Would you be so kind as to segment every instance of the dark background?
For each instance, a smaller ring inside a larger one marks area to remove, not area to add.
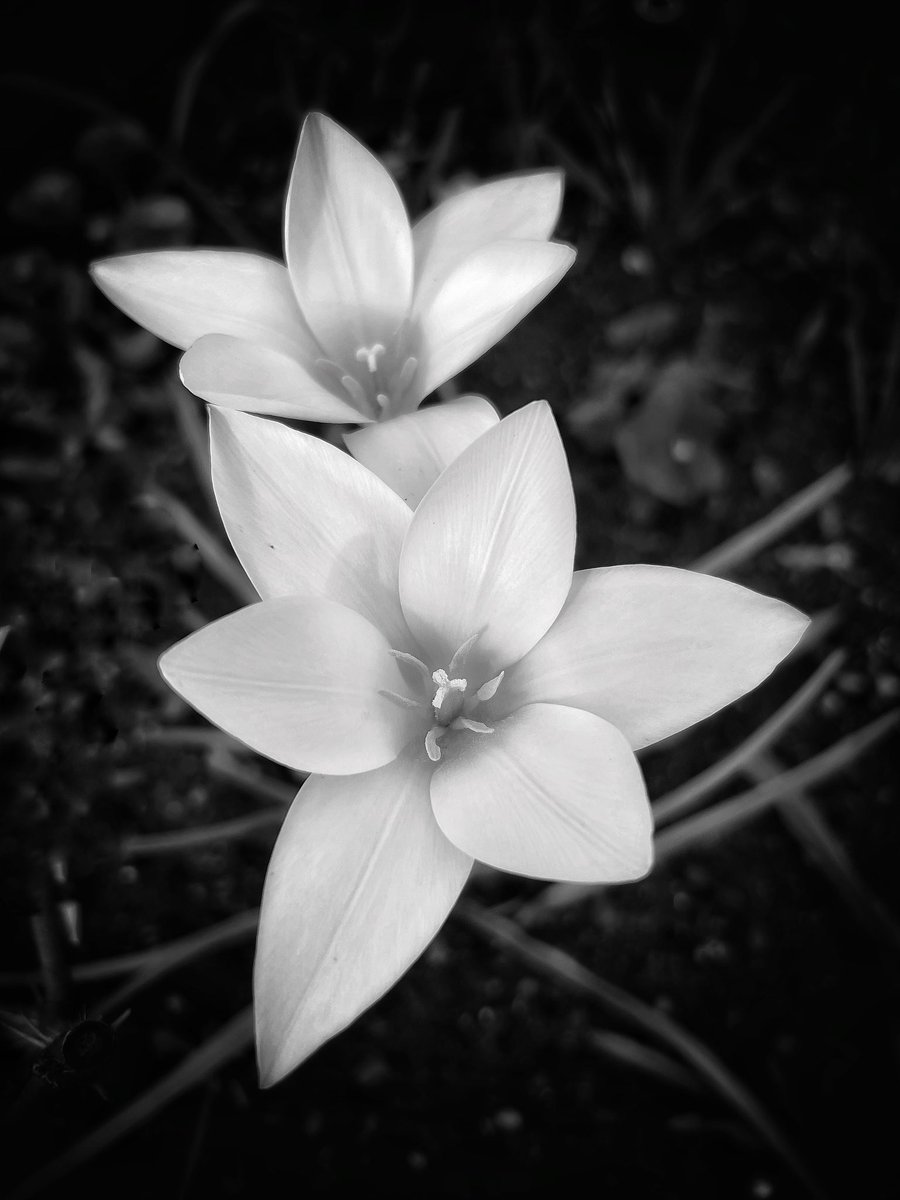
[[[76,1145],[83,1148],[30,1194],[261,1195],[530,1196],[577,1188],[619,1197],[802,1197],[811,1193],[735,1111],[685,1073],[671,1047],[452,918],[418,965],[376,1007],[273,1092],[258,1092],[250,1052],[212,1057],[193,1087],[139,1121],[128,1107],[250,1002],[251,937],[192,961],[116,1002],[119,979],[79,983],[72,967],[150,949],[230,919],[257,905],[274,827],[159,854],[139,840],[258,812],[260,779],[290,794],[292,780],[267,764],[216,760],[190,731],[203,727],[158,681],[153,660],[169,644],[236,605],[167,497],[216,527],[191,465],[190,416],[172,383],[176,355],[111,308],[84,273],[91,258],[143,247],[235,244],[279,253],[282,198],[300,122],[310,108],[328,112],[385,158],[415,215],[439,200],[448,184],[534,166],[565,166],[568,192],[558,235],[578,247],[578,263],[549,299],[459,381],[508,411],[539,396],[551,400],[566,438],[579,506],[579,566],[638,561],[687,565],[843,461],[852,465],[852,483],[733,573],[737,580],[834,619],[831,635],[744,701],[644,760],[653,797],[692,776],[741,741],[802,683],[831,648],[847,653],[839,673],[758,771],[799,764],[894,707],[900,688],[897,632],[898,143],[900,70],[881,6],[630,0],[602,3],[259,3],[56,6],[7,2],[0,23],[3,170],[0,174],[0,504],[4,566],[0,684],[4,775],[2,828],[5,1163],[10,1187]],[[756,1094],[830,1196],[896,1196],[899,813],[888,741],[799,801],[823,822],[815,836],[776,811],[674,857],[645,881],[544,916],[530,931],[692,1031]],[[472,881],[470,900],[512,916],[540,889],[527,881],[485,874]],[[101,1012],[110,1021],[81,1056],[61,1039]],[[80,935],[41,960],[40,938],[74,915]],[[82,1141],[126,1113],[108,1146]]]

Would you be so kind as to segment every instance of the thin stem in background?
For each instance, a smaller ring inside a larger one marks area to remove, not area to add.
[[[887,946],[892,952],[890,963],[891,969],[898,970],[896,955],[900,954],[900,926],[889,911],[871,891],[857,871],[851,859],[825,819],[808,796],[801,789],[790,802],[779,805],[779,816],[815,864],[828,878],[843,901],[877,946]],[[773,753],[763,753],[745,767],[747,775],[761,784],[781,774],[784,767]]]
[[[177,372],[173,372],[164,384],[164,392],[174,414],[193,469],[194,475],[204,495],[208,507],[218,525],[220,521],[218,507],[211,479],[211,463],[207,425],[205,420],[200,416],[199,407],[203,408],[205,417],[206,404],[196,399],[182,384]]]
[[[231,840],[265,831],[270,832],[284,820],[284,810],[279,807],[193,828],[153,834],[134,835],[123,840],[120,847],[120,852],[124,858],[143,858],[167,853],[189,851],[216,841]]]
[[[208,953],[237,943],[253,935],[257,927],[259,910],[254,908],[189,935],[139,952],[73,965],[71,973],[74,981],[80,983],[92,983],[132,973],[141,976],[141,987],[169,972]],[[0,972],[0,988],[32,988],[41,982],[40,972]],[[99,1003],[98,1012],[105,1012],[116,1007],[110,997]]]
[[[187,505],[159,485],[149,485],[144,492],[144,498],[149,505],[162,511],[166,516],[175,530],[187,544],[196,546],[208,570],[243,605],[255,603],[259,600],[258,594],[231,551],[201,522]]]
[[[727,575],[829,502],[849,483],[853,476],[850,467],[845,464],[839,464],[785,502],[759,521],[749,526],[690,564],[691,569],[713,575]]]
[[[743,793],[666,828],[655,838],[656,862],[660,863],[704,840],[732,832],[737,826],[758,815],[779,801],[788,800],[803,789],[824,783],[851,765],[896,726],[900,720],[900,710],[892,710],[841,740],[827,750]]]

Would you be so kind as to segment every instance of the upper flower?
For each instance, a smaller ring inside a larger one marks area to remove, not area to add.
[[[515,325],[555,285],[574,260],[572,248],[547,240],[558,218],[563,180],[558,170],[506,177],[459,194],[437,206],[411,227],[401,195],[389,173],[368,150],[331,119],[314,112],[303,124],[285,205],[285,266],[259,253],[205,249],[138,253],[101,260],[91,267],[95,282],[116,305],[158,336],[186,350],[181,366],[183,382],[192,392],[220,406],[301,419],[341,422],[371,422],[413,411],[426,395],[473,361]]]
[[[447,466],[413,512],[375,475],[330,445],[276,423],[211,410],[213,477],[224,522],[242,563],[264,599],[193,634],[163,656],[160,669],[171,685],[211,720],[279,763],[312,771],[282,829],[267,877],[257,954],[256,999],[260,1064],[264,1082],[276,1080],[381,994],[424,948],[452,906],[474,857],[503,869],[549,879],[612,881],[636,878],[650,869],[652,829],[646,793],[633,751],[707,716],[760,682],[795,643],[807,620],[790,606],[713,577],[650,565],[573,572],[576,511],[566,460],[550,409],[537,402],[492,426]]]

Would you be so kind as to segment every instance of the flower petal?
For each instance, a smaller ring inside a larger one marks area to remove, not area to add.
[[[285,250],[291,282],[307,322],[331,358],[344,363],[358,348],[381,342],[386,346],[400,323],[408,316],[412,293],[413,257],[411,229],[403,200],[391,176],[374,155],[338,124],[321,114],[313,112],[304,123],[292,172],[285,212]]]
[[[584,708],[615,724],[637,749],[684,729],[740,697],[763,681],[799,639],[809,619],[789,605],[730,582],[696,572],[652,565],[630,565],[576,572],[567,602],[551,630],[506,676],[490,707],[498,716],[531,701],[548,701]]]
[[[432,765],[420,750],[376,771],[347,778],[311,777],[302,788],[285,821],[271,859],[264,890],[255,964],[255,1004],[259,1068],[262,1087],[274,1084],[372,1004],[410,967],[436,934],[466,881],[472,860],[448,842],[434,820],[427,794]]]
[[[652,860],[652,821],[645,787],[636,759],[624,736],[613,726],[590,713],[558,705],[530,704],[496,726],[492,734],[458,735],[432,779],[431,798],[438,824],[456,846],[491,866],[536,878],[588,882],[618,882],[641,877],[649,871]]]
[[[292,768],[331,774],[352,774],[371,770],[393,760],[423,725],[423,713],[400,705],[381,693],[385,690],[404,693],[406,683],[383,635],[361,615],[328,600],[284,597],[249,606],[208,625],[168,650],[160,660],[160,670],[169,685],[208,719],[265,756]]]
[[[478,395],[467,395],[385,421],[372,424],[344,435],[344,441],[353,456],[388,484],[411,508],[415,508],[441,472],[471,443],[500,420],[492,404]]]
[[[492,242],[507,239],[547,240],[558,221],[562,198],[563,176],[560,170],[546,170],[532,173],[506,176],[465,190],[436,206],[415,223],[412,230],[415,258],[415,308],[420,309],[428,304],[452,270],[474,251]]]
[[[320,352],[304,324],[284,264],[257,253],[210,249],[191,249],[135,253],[99,260],[90,266],[93,280],[105,295],[131,318],[163,340],[184,349],[206,334],[217,333],[248,339],[289,354],[318,356]]]
[[[417,396],[423,397],[476,359],[508,332],[553,288],[574,261],[576,251],[565,245],[543,241],[506,240],[494,242],[475,251],[456,267],[427,305],[417,311],[420,340],[420,366],[414,389]]]
[[[180,371],[183,384],[194,394],[223,407],[303,420],[335,422],[362,422],[371,419],[361,413],[347,400],[338,397],[315,380],[297,359],[258,343],[235,337],[211,334],[201,338],[190,347],[181,360]]]
[[[552,414],[546,402],[535,402],[511,415],[482,435],[446,468],[419,504],[405,538],[400,561],[400,598],[408,624],[421,645],[433,655],[435,665],[445,665],[459,646],[478,632],[479,638],[465,664],[467,678],[481,682],[516,661],[540,639],[555,619],[570,589],[575,539],[574,499],[566,458]]]
[[[399,603],[398,566],[403,537],[412,517],[409,509],[391,489],[347,454],[323,441],[275,422],[245,414],[210,409],[212,477],[221,516],[237,556],[263,598],[300,594],[334,600],[362,614],[385,634],[394,649],[408,650],[411,639]]]

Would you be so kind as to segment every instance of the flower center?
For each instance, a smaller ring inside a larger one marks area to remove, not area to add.
[[[494,696],[504,676],[503,671],[477,688],[471,688],[468,680],[460,675],[460,671],[471,648],[480,635],[476,634],[465,642],[456,652],[446,668],[440,667],[431,672],[425,663],[411,654],[392,650],[391,654],[421,674],[423,690],[420,699],[411,699],[388,691],[383,694],[406,707],[429,708],[432,723],[425,736],[425,749],[430,761],[439,762],[442,756],[441,740],[452,730],[480,734],[494,733],[493,728],[474,718],[480,705]],[[430,702],[425,699],[427,694],[431,695]]]
[[[419,360],[406,352],[409,340],[407,324],[405,322],[387,346],[380,342],[358,346],[342,364],[324,358],[317,360],[317,366],[330,377],[330,384],[338,383],[354,405],[363,415],[379,418],[394,416],[409,409],[406,398],[417,372]]]

